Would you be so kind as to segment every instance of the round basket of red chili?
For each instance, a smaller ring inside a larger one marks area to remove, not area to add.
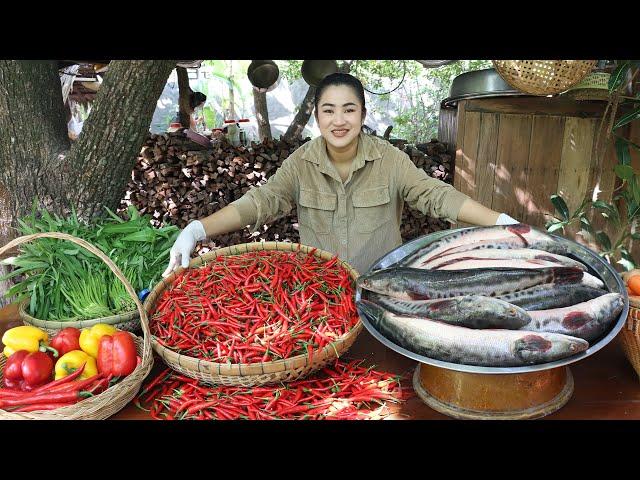
[[[16,238],[0,249],[0,256],[15,246],[43,237],[56,238],[69,241],[87,249],[105,262],[110,269],[124,285],[126,290],[137,305],[144,338],[133,336],[138,362],[129,374],[113,372],[117,369],[115,355],[111,357],[113,364],[105,364],[99,373],[89,373],[89,363],[85,361],[75,372],[26,392],[9,388],[2,388],[0,394],[0,419],[19,420],[23,419],[72,420],[98,420],[105,419],[122,409],[134,398],[153,365],[153,358],[147,314],[134,289],[120,270],[102,251],[82,239],[58,232],[44,232]],[[10,359],[6,359],[4,354],[0,353],[0,380],[4,384],[5,367]],[[80,355],[88,355],[79,351]]]
[[[250,386],[291,381],[302,378],[334,361],[351,346],[363,327],[354,304],[354,283],[358,273],[349,265],[328,252],[295,243],[281,242],[253,242],[218,249],[192,260],[187,270],[180,268],[159,283],[148,296],[144,304],[150,319],[151,343],[154,350],[172,369],[205,383],[235,386]]]

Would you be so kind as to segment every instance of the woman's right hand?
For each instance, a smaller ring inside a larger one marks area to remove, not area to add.
[[[166,277],[172,273],[176,269],[179,264],[184,268],[188,268],[191,254],[194,249],[197,242],[206,239],[206,233],[203,224],[198,220],[194,220],[185,227],[178,236],[170,251],[170,260],[167,268],[161,276]]]

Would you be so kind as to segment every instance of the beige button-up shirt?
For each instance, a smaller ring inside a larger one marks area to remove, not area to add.
[[[381,257],[401,244],[400,225],[404,203],[428,216],[456,221],[461,205],[468,197],[446,183],[427,175],[425,171],[416,167],[408,155],[384,140],[361,133],[356,156],[347,179],[344,183],[327,155],[325,138],[319,137],[303,145],[290,155],[264,185],[253,188],[242,197],[232,203],[237,209],[244,225],[249,225],[254,232],[263,225],[289,213],[295,203],[297,207],[301,243],[337,254],[360,273],[364,273]]]

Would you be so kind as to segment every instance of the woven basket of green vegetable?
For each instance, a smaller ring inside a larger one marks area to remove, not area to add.
[[[109,324],[121,330],[136,332],[140,331],[140,326],[139,315],[137,310],[132,311],[122,314],[96,318],[88,320],[68,321],[42,320],[31,316],[28,312],[29,304],[29,300],[25,299],[20,303],[18,313],[24,324],[35,326],[52,334],[66,327],[74,327],[79,329],[91,327],[96,324]]]
[[[133,372],[123,377],[116,383],[102,392],[89,397],[71,405],[49,410],[39,410],[19,412],[13,412],[6,410],[0,410],[0,419],[20,420],[24,419],[69,420],[100,420],[108,418],[123,408],[134,398],[153,365],[153,354],[150,341],[150,334],[147,315],[133,288],[121,271],[104,253],[84,240],[66,234],[55,232],[50,232],[18,237],[0,249],[0,256],[7,251],[18,245],[44,238],[66,240],[86,249],[96,255],[122,283],[124,288],[136,306],[142,329],[143,337],[135,337],[136,349],[141,360]],[[4,370],[5,360],[3,356],[0,360],[0,369]]]
[[[20,303],[19,314],[25,324],[33,325],[52,334],[65,327],[86,328],[98,323],[110,324],[121,330],[136,332],[140,330],[140,321],[135,304],[122,284],[97,256],[66,241],[42,237],[29,244],[20,246],[20,255],[8,261],[15,267],[4,279],[16,277],[20,280],[7,291],[6,295]],[[152,288],[158,281],[169,258],[169,251],[179,231],[174,225],[156,229],[150,225],[150,216],[142,216],[130,205],[127,220],[106,209],[109,215],[87,222],[80,221],[74,211],[68,218],[62,218],[45,210],[36,210],[19,220],[19,232],[24,235],[52,232],[64,233],[84,240],[97,248],[114,262],[137,292]]]

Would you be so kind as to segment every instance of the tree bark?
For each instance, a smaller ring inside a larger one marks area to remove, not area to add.
[[[313,112],[316,87],[310,86],[309,87],[306,94],[292,122],[285,133],[282,137],[285,140],[290,141],[294,139],[301,138],[303,132]]]
[[[177,77],[178,77],[179,97],[179,120],[184,128],[190,128],[190,115],[191,111],[190,102],[190,96],[192,92],[189,84],[188,73],[185,67],[176,67]]]
[[[115,211],[123,197],[137,157],[146,138],[156,102],[176,61],[163,60],[159,61],[113,61],[95,100],[94,106],[79,138],[71,148],[67,133],[61,87],[56,63],[47,61],[0,61],[0,244],[4,245],[15,235],[10,228],[18,217],[28,212],[34,201],[53,212],[64,215],[74,205],[80,218],[90,218],[104,211],[104,205]],[[0,284],[0,298],[5,289]]]
[[[272,138],[268,110],[267,105],[266,92],[262,92],[255,88],[253,88],[254,107],[258,126],[258,133],[260,141],[265,139],[271,140]]]

